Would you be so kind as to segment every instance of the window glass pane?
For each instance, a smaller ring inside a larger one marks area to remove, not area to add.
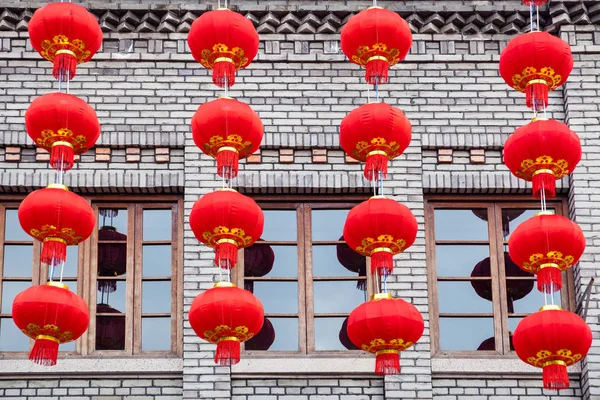
[[[484,341],[489,338],[494,336],[493,318],[447,318],[441,317],[439,321],[440,325],[440,344],[441,350],[477,350]]]
[[[17,351],[29,351],[30,339],[19,330],[14,323],[13,319],[9,317],[10,318],[0,318],[0,352]]]
[[[171,282],[167,281],[147,281],[142,283],[142,313],[171,313]]]
[[[127,237],[123,232],[114,227],[108,226],[102,226],[98,233],[98,243],[97,247],[98,257],[97,261],[98,267],[98,276],[125,276],[127,267]],[[122,214],[126,211],[120,211],[117,218],[120,219]]]
[[[435,240],[488,240],[487,209],[481,209],[450,210],[436,209],[434,212],[435,236]]]
[[[31,286],[31,282],[14,282],[6,281],[2,283],[2,300],[1,313],[6,314],[12,314],[12,304],[14,299],[17,294]]]
[[[489,245],[436,245],[436,269],[437,275],[441,277],[452,276],[458,277],[479,276],[490,276]]]
[[[125,306],[126,302],[126,281],[104,280],[99,280],[98,283],[97,304],[101,304],[108,305],[115,309],[119,310],[119,312],[125,312],[126,308]]]
[[[125,350],[125,316],[119,313],[119,311],[109,306],[103,305],[98,305],[96,310],[97,314],[96,319],[96,350]],[[99,314],[110,314],[108,315],[97,315]]]
[[[293,314],[298,313],[298,282],[264,282],[258,281],[254,283],[254,295],[259,298],[264,307],[265,313],[289,313]]]
[[[530,313],[537,312],[544,304],[544,294],[538,291],[536,281],[514,280],[507,280],[507,289],[517,289],[512,292],[521,295],[518,299],[512,299],[508,296],[508,309],[509,313]],[[560,291],[553,294],[554,304],[561,305],[561,300]],[[524,296],[521,296],[526,292],[522,288],[528,288],[530,287],[533,289]],[[548,303],[550,303],[550,296],[547,294]],[[566,278],[563,275],[563,281],[564,283]]]
[[[62,352],[75,352],[75,341],[74,341],[63,344],[62,343],[59,347],[59,351]]]
[[[30,278],[32,275],[33,253],[33,249],[32,245],[16,246],[18,245],[5,245],[4,250],[3,277],[23,277]]]
[[[313,276],[317,277],[334,276],[366,276],[366,258],[352,250],[346,243],[328,246],[312,246]]]
[[[78,257],[78,246],[67,246],[67,256],[64,264],[63,275],[64,278],[73,277],[77,277]],[[55,276],[60,277],[60,268],[56,268]]]
[[[63,281],[63,283],[67,285],[69,290],[74,293],[77,294],[77,281]]]
[[[147,209],[143,211],[143,241],[158,240],[170,240],[173,222],[172,219],[173,213],[171,209],[165,210],[159,210]]]
[[[273,326],[275,333],[275,338],[273,344],[269,347],[269,351],[298,351],[298,318],[281,318],[269,317],[269,320]]]
[[[5,241],[33,241],[32,237],[30,236],[22,229],[18,219],[18,209],[7,209],[5,212]]]
[[[123,235],[127,235],[128,219],[128,214],[126,209],[120,209],[100,208],[99,211],[98,221],[98,225],[100,228],[105,227],[111,227],[113,231],[115,230]]]
[[[358,305],[368,300],[366,292],[357,289],[357,285],[355,281],[317,281],[313,283],[314,291],[314,313],[349,313]]]
[[[297,210],[263,210],[265,221],[263,234],[261,238],[268,241],[296,241],[297,237]]]
[[[517,209],[502,209],[502,227],[504,239],[507,240],[516,227],[523,222],[531,218],[540,211],[539,208],[535,208],[533,205],[532,209],[519,208]],[[551,207],[547,207],[549,211],[555,211],[555,209]]]
[[[144,277],[153,276],[172,276],[172,254],[171,245],[143,245],[143,264],[142,268]]]
[[[312,218],[312,241],[326,241],[339,240],[343,233],[343,229],[349,210],[311,210]]]
[[[275,338],[275,330],[273,325],[269,318],[264,318],[263,328],[258,332],[255,336],[249,340],[245,342],[245,350],[259,350],[263,351],[267,350],[271,347],[274,342]]]
[[[168,316],[164,318],[142,318],[142,351],[171,350],[171,320]]]
[[[479,296],[470,282],[458,282],[438,281],[438,291],[439,313],[493,313],[492,302]]]
[[[279,246],[260,244],[256,244],[249,247],[244,250],[244,276],[249,277],[260,277],[264,276],[271,277],[297,277],[298,269],[298,250],[297,246]]]
[[[342,341],[348,345],[347,340],[348,342],[347,333],[341,332],[345,318],[341,318],[315,318],[315,348],[317,351],[328,350],[347,350]]]

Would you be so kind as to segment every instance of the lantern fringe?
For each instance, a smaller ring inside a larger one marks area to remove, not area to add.
[[[379,273],[382,277],[385,273],[390,274],[393,272],[393,254],[389,252],[385,251],[379,251],[371,254],[371,273],[375,273],[376,270],[379,270]]]
[[[541,191],[544,190],[546,200],[556,197],[556,179],[552,173],[547,173],[543,172],[537,174],[532,178],[533,190],[533,194],[537,199],[541,198]]]
[[[390,353],[384,353],[376,355],[376,359],[375,374],[380,376],[389,375],[394,375],[400,373],[400,355],[396,352]]]
[[[51,147],[50,154],[50,163],[51,167],[57,170],[61,170],[66,171],[70,170],[74,164],[74,151],[73,147],[66,145],[55,145]]]
[[[559,390],[569,388],[570,382],[568,376],[567,368],[565,365],[557,364],[552,364],[543,367],[543,385],[545,389],[554,390]]]
[[[366,291],[366,285],[367,287],[366,280],[362,279],[361,281],[360,278],[357,282],[356,287],[357,289],[362,291]]]
[[[542,110],[546,108],[548,104],[548,86],[544,83],[532,83],[527,86],[526,91],[526,106],[537,111]]]
[[[58,80],[65,82],[74,78],[76,74],[77,59],[73,55],[66,53],[55,55],[53,63],[54,65],[52,75]]]
[[[545,267],[547,268],[540,269],[537,274],[537,286],[539,291],[545,293],[552,293],[558,291],[562,288],[562,280],[561,273],[560,269],[553,267]]]
[[[226,86],[229,87],[233,86],[235,83],[235,66],[232,62],[226,61],[222,61],[214,63],[213,74],[213,83],[218,86],[222,88]]]
[[[379,84],[388,83],[388,74],[389,64],[387,60],[373,59],[366,64],[366,73],[365,78],[366,82],[372,85]]]
[[[529,6],[533,3],[536,6],[541,6],[547,2],[547,0],[522,0],[523,4]]]
[[[66,244],[61,241],[49,240],[43,242],[41,255],[40,260],[44,263],[51,265],[55,265],[66,260]]]
[[[240,360],[240,342],[236,340],[221,340],[217,345],[214,361],[217,365],[228,366],[237,364]]]
[[[384,179],[387,175],[388,167],[388,159],[387,155],[381,154],[374,154],[367,157],[366,161],[366,165],[364,170],[364,174],[365,178],[371,181],[376,181],[379,177],[379,172],[381,172]]]
[[[224,242],[218,244],[215,248],[215,264],[221,268],[226,269],[231,269],[235,266],[237,261],[237,257],[238,247],[234,244]]]
[[[216,161],[217,159],[217,174],[222,177],[226,179],[230,179],[234,178],[238,175],[239,167],[239,158],[238,154],[234,151],[226,150],[222,150],[217,153]]]
[[[56,365],[59,345],[58,341],[51,340],[42,338],[37,338],[31,351],[29,357],[30,360],[37,364],[45,366],[52,366]]]

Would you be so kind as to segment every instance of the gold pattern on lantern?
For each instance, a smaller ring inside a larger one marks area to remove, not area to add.
[[[544,67],[539,70],[534,67],[525,67],[521,73],[514,74],[512,78],[513,84],[513,88],[524,93],[527,87],[528,82],[539,79],[545,81],[549,90],[553,90],[560,86],[562,79],[561,75],[556,74],[554,69],[550,67]]]
[[[534,366],[542,368],[546,362],[551,361],[562,361],[566,363],[566,365],[571,365],[577,362],[582,359],[582,354],[573,354],[571,350],[567,349],[561,349],[554,353],[548,350],[542,350],[537,352],[536,356],[529,357],[526,362]]]
[[[69,342],[73,340],[73,332],[67,331],[61,332],[59,327],[53,324],[47,324],[42,327],[33,323],[29,323],[26,328],[22,329],[22,332],[29,337],[35,339],[37,336],[42,335],[52,336],[60,341],[60,343],[64,343]]]
[[[388,342],[383,339],[375,339],[371,340],[369,344],[363,344],[360,348],[364,351],[374,353],[381,350],[388,349],[403,351],[410,347],[415,343],[406,341],[400,338],[397,339],[393,339]]]
[[[357,48],[356,54],[351,57],[352,62],[365,67],[372,58],[381,60],[383,57],[388,62],[389,66],[394,65],[401,61],[399,55],[400,51],[396,48],[388,49],[388,46],[384,43],[377,43],[371,46],[364,45]]]
[[[241,341],[245,341],[251,339],[256,334],[249,332],[249,328],[245,326],[240,326],[232,328],[227,325],[219,325],[213,330],[206,330],[204,333],[204,338],[208,341],[212,343],[216,343],[223,337],[236,337]]]
[[[556,179],[560,179],[569,174],[569,162],[563,159],[555,160],[550,156],[544,155],[534,159],[526,159],[521,162],[521,168],[515,172],[519,178],[531,181],[535,172],[542,169],[547,169],[552,171]]]
[[[236,134],[232,134],[225,137],[222,135],[215,135],[210,138],[208,143],[204,143],[204,152],[212,157],[216,158],[220,148],[225,147],[231,147],[235,148],[238,152],[240,158],[245,158],[251,154],[252,146],[252,142],[243,139],[242,136]]]
[[[239,247],[247,247],[253,242],[253,238],[251,236],[247,236],[244,230],[240,228],[230,228],[223,226],[218,226],[213,229],[213,232],[203,232],[203,238],[207,245],[211,247],[216,247],[219,241],[225,239],[233,240],[237,245]]]
[[[370,256],[375,249],[380,248],[386,248],[390,250],[392,254],[397,254],[402,252],[406,247],[406,241],[403,239],[397,239],[390,235],[385,234],[379,236],[375,239],[369,237],[365,238],[361,241],[361,245],[356,247],[355,251],[365,256]]]
[[[76,38],[72,39],[64,35],[56,35],[51,41],[47,39],[42,41],[41,46],[42,47],[41,56],[50,61],[53,61],[59,50],[67,50],[73,54],[78,64],[87,60],[90,56],[90,51],[86,49],[86,44],[81,40]]]
[[[206,49],[202,50],[200,64],[208,69],[213,69],[215,64],[219,58],[224,59],[229,59],[236,69],[237,70],[249,65],[249,61],[245,54],[244,50],[238,47],[233,47],[231,50],[226,44],[218,43],[213,45],[212,49]]]
[[[38,145],[47,149],[51,148],[53,143],[59,141],[65,141],[71,143],[76,151],[80,151],[87,148],[86,144],[87,140],[85,136],[81,135],[73,136],[73,131],[67,128],[60,128],[56,132],[50,129],[45,129],[41,131],[40,136],[36,141]]]
[[[56,226],[48,224],[42,226],[41,229],[31,229],[29,234],[36,239],[42,241],[47,237],[54,237],[62,239],[66,241],[68,245],[73,245],[78,243],[82,240],[82,236],[77,236],[75,232],[72,228],[63,228],[59,230]]]
[[[522,267],[525,271],[537,274],[541,266],[544,264],[552,263],[557,265],[558,269],[562,271],[567,269],[573,266],[574,261],[574,257],[570,255],[563,255],[563,253],[559,251],[551,251],[546,253],[546,255],[539,253],[532,254],[529,258],[529,262],[524,262]]]
[[[382,137],[377,137],[372,139],[368,142],[364,141],[357,142],[355,150],[353,150],[351,156],[357,160],[361,161],[365,161],[369,154],[374,151],[381,151],[385,152],[387,156],[390,160],[400,155],[401,153],[399,144],[395,141],[390,142],[388,143],[386,139]]]

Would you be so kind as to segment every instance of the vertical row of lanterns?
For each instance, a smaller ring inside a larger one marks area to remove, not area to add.
[[[577,263],[585,248],[585,238],[582,231],[575,222],[546,210],[546,200],[556,196],[555,181],[573,172],[581,158],[582,152],[579,138],[566,124],[547,118],[548,93],[565,83],[573,67],[573,58],[568,43],[536,28],[534,22],[534,13],[546,0],[522,0],[530,8],[531,32],[517,36],[511,40],[500,55],[499,73],[509,86],[526,94],[526,105],[533,110],[534,117],[530,123],[517,129],[507,140],[504,147],[504,161],[514,176],[533,183],[533,195],[541,201],[541,211],[515,228],[508,241],[510,258],[525,271],[536,274],[538,290],[544,294],[545,303],[538,312],[524,318],[520,321],[513,335],[514,348],[521,360],[535,367],[543,369],[543,388],[558,390],[570,387],[566,367],[581,360],[587,353],[591,345],[592,337],[591,330],[579,315],[562,309],[554,301],[554,293],[562,288],[561,273]]]
[[[83,100],[69,93],[69,81],[75,77],[77,64],[89,61],[102,44],[102,32],[95,17],[82,6],[69,3],[53,3],[38,9],[30,20],[28,28],[32,47],[44,58],[53,63],[52,75],[58,80],[58,91],[46,94],[34,100],[25,113],[26,132],[36,145],[50,152],[50,166],[56,170],[55,180],[45,188],[34,191],[23,200],[18,210],[18,218],[24,231],[42,243],[40,261],[48,266],[48,281],[45,285],[33,286],[18,294],[13,301],[12,314],[16,326],[25,334],[35,340],[29,358],[36,363],[48,366],[56,364],[59,344],[70,342],[80,337],[87,329],[89,322],[88,307],[84,299],[69,290],[66,284],[62,283],[63,271],[67,255],[67,246],[74,246],[87,239],[95,227],[96,217],[89,203],[80,196],[73,193],[63,184],[65,172],[73,167],[75,155],[82,154],[94,145],[100,134],[100,126],[94,109]]]

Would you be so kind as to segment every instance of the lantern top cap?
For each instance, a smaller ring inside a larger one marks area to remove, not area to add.
[[[384,9],[383,7],[377,6],[370,6],[372,7],[368,7],[367,10],[376,9]]]
[[[232,188],[222,188],[217,190],[218,191],[225,191],[236,192],[238,191]]]
[[[532,118],[531,122],[543,121],[547,121],[549,120],[548,118],[540,117],[536,117]]]
[[[234,100],[234,98],[229,96],[223,95],[221,96],[220,96],[216,99],[229,99]]]
[[[371,196],[369,199],[369,200],[374,199],[387,199],[387,197],[383,195],[374,195],[376,196]]]
[[[537,216],[550,215],[555,215],[555,213],[551,211],[541,211],[535,214],[536,218]]]
[[[562,308],[560,306],[556,305],[543,305],[539,310],[540,312],[544,311],[553,310],[562,310]]]
[[[69,191],[69,188],[65,185],[53,183],[46,186],[47,189],[59,189],[67,191]]]
[[[68,286],[65,284],[61,282],[50,281],[46,283],[46,285],[59,288],[66,290],[68,290]]]
[[[378,293],[373,295],[372,294],[371,299],[372,301],[376,301],[384,299],[392,299],[392,297],[391,293]]]
[[[215,283],[214,288],[221,287],[236,287],[236,285],[230,282],[222,281],[220,282]]]

